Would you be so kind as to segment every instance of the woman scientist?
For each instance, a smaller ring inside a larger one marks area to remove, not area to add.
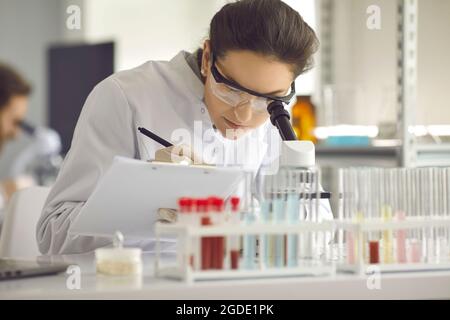
[[[71,148],[66,157],[57,180],[50,193],[37,226],[37,240],[40,251],[44,254],[73,253],[85,252],[110,243],[109,239],[94,237],[69,235],[67,231],[116,155],[147,160],[162,146],[138,133],[137,127],[142,126],[175,143],[186,142],[178,140],[188,132],[193,139],[191,145],[195,153],[207,158],[206,162],[217,164],[235,163],[234,150],[240,151],[238,163],[251,167],[256,173],[268,158],[273,157],[274,148],[270,146],[272,128],[266,106],[272,101],[277,100],[288,103],[295,94],[293,83],[296,77],[308,70],[312,65],[312,57],[318,46],[318,41],[314,33],[297,12],[279,0],[243,0],[225,5],[213,18],[210,25],[209,39],[204,42],[203,48],[192,54],[182,51],[168,62],[150,61],[134,69],[114,74],[97,85],[86,100],[75,130]],[[331,220],[332,216],[328,206],[324,205],[321,212],[323,217]],[[206,155],[202,150],[210,151]]]

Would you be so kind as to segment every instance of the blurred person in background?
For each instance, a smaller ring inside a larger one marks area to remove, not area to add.
[[[4,148],[5,144],[17,137],[21,130],[20,124],[24,119],[26,115],[28,107],[28,98],[31,92],[31,87],[23,77],[16,71],[12,68],[0,62],[0,155]],[[3,212],[13,193],[24,186],[20,179],[9,178],[0,181],[0,232],[3,219]]]

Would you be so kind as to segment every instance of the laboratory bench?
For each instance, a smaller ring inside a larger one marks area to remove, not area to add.
[[[264,299],[272,300],[277,299],[450,299],[450,271],[418,272],[412,272],[385,274],[380,275],[380,289],[368,289],[367,283],[372,284],[376,283],[366,276],[350,274],[340,274],[318,277],[297,277],[254,279],[250,280],[204,281],[189,283],[169,279],[157,278],[153,275],[154,265],[154,253],[143,253],[144,271],[142,277],[132,278],[124,278],[108,276],[96,275],[94,255],[90,254],[44,257],[39,257],[39,259],[65,262],[78,265],[81,272],[80,282],[80,288],[76,289],[76,284],[71,277],[74,273],[70,274],[62,273],[58,275],[5,281],[0,282],[0,299],[149,299],[178,300],[191,299],[200,300],[219,299],[228,300],[253,299],[257,300]],[[166,254],[165,259],[174,259],[174,254]]]

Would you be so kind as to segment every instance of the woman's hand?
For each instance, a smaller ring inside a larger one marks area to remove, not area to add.
[[[182,145],[173,146],[160,149],[156,151],[155,156],[155,161],[176,163],[197,164],[203,164],[203,159],[199,156],[195,154],[191,147],[187,145],[181,144]]]
[[[169,223],[173,223],[177,221],[178,212],[176,209],[166,208],[159,208],[158,211],[158,216],[157,220],[158,222]]]

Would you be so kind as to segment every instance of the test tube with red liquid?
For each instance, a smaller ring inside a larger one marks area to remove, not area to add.
[[[225,248],[224,243],[224,237],[216,236],[211,238],[211,269],[223,269],[224,253]],[[209,210],[211,215],[211,220],[212,224],[218,226],[223,225],[224,221],[224,199],[217,197],[208,197]]]
[[[231,269],[235,270],[239,268],[240,248],[239,243],[240,243],[238,235],[232,235],[230,241],[230,253]],[[231,216],[230,221],[233,226],[238,226],[240,222],[239,212],[240,198],[238,197],[233,197],[230,199],[231,209]]]
[[[212,238],[203,236],[201,239],[201,269],[206,270],[211,269],[212,265],[211,266],[212,255],[211,257],[212,249]],[[208,209],[208,200],[204,199],[196,199],[196,206],[197,212],[200,216],[201,226],[204,227],[212,225],[211,218]]]

